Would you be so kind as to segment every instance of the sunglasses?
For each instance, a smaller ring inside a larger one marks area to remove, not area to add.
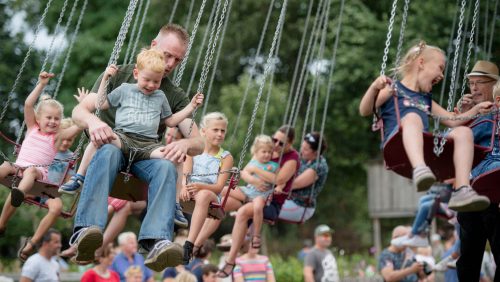
[[[305,135],[304,140],[305,140],[311,143],[317,143],[317,141],[315,137],[310,133],[309,133]]]
[[[279,146],[283,147],[285,144],[284,142],[276,138],[272,137],[272,140],[274,144],[278,143]]]

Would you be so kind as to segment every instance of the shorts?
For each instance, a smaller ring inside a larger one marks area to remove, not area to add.
[[[35,167],[35,169],[39,171],[42,175],[42,179],[37,179],[40,181],[48,181],[48,167],[46,166],[42,167]],[[19,173],[19,177],[21,177],[23,176],[23,172],[26,167],[31,166],[28,164],[16,164],[18,163],[14,164],[14,167],[18,167],[20,168]]]
[[[307,220],[311,218],[313,215],[315,211],[315,207],[304,207],[299,205],[292,200],[286,200],[282,207],[279,215],[279,219],[280,219],[293,222],[302,222]]]
[[[151,153],[158,148],[162,147],[164,144],[159,143],[157,139],[145,137],[137,134],[122,131],[118,130],[114,132],[119,137],[122,144],[121,150],[124,155],[129,160],[134,149],[138,149],[135,154],[136,155],[132,154],[133,160],[134,161],[146,160],[150,159]]]
[[[108,205],[113,207],[114,211],[116,212],[120,210],[126,205],[128,201],[126,200],[119,199],[111,197],[108,197]]]
[[[254,186],[248,185],[245,186],[241,186],[239,187],[241,190],[246,196],[246,200],[247,202],[252,200],[259,196],[264,198],[266,200],[273,191],[273,189],[270,189],[264,192],[257,190]]]

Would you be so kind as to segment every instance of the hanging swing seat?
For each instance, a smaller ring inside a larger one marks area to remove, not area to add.
[[[237,168],[232,168],[229,172],[231,175],[228,183],[228,187],[227,192],[222,199],[221,203],[213,202],[210,203],[208,214],[209,217],[217,220],[221,220],[225,217],[225,213],[224,209],[230,194],[230,191],[236,188],[239,180],[239,172]],[[195,200],[188,200],[190,201],[180,202],[183,212],[192,214],[194,210],[195,204]]]
[[[480,175],[474,179],[471,185],[477,192],[478,194],[486,196],[490,199],[491,202],[496,203],[500,203],[500,186],[499,182],[500,176],[500,168],[499,168],[486,172]]]
[[[403,129],[400,123],[400,114],[397,101],[397,96],[393,96],[397,117],[398,127],[398,131],[388,139],[383,148],[383,155],[386,168],[404,177],[411,179],[413,170],[412,166],[405,151],[403,143]],[[438,157],[434,152],[434,136],[428,132],[423,132],[424,156],[425,163],[428,165],[435,175],[438,181],[443,181],[449,179],[454,178],[455,174],[455,170],[453,162],[454,144],[453,140],[448,138],[443,151]],[[493,148],[474,145],[474,152],[473,167],[482,161],[486,155]],[[378,119],[380,123],[378,127],[373,127],[377,130],[380,129],[383,142],[384,140],[384,130],[382,119]],[[495,122],[491,120],[484,120],[484,122]]]
[[[68,165],[63,173],[64,177],[63,176],[59,183],[54,183],[44,180],[36,180],[24,201],[25,203],[38,206],[41,208],[48,208],[46,204],[41,203],[35,198],[51,198],[51,199],[62,196],[58,191],[59,187],[64,183],[65,179],[69,172],[75,165],[76,161],[72,159],[68,163]],[[22,177],[10,175],[0,180],[0,184],[12,189],[12,185],[15,184],[17,186]],[[63,211],[60,215],[64,218],[70,218],[74,215],[79,197],[79,193],[72,202],[71,207],[68,211]],[[8,143],[12,144],[16,153],[18,153],[21,147],[21,144],[19,144],[9,138],[0,131],[0,137]]]
[[[143,182],[138,178],[129,173],[124,172],[120,172],[117,176],[115,181],[110,192],[110,196],[116,198],[124,200],[136,202],[137,201],[147,201],[148,197],[148,187],[147,183]]]

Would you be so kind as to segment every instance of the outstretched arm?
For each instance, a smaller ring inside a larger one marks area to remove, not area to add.
[[[36,123],[34,107],[45,86],[49,83],[50,78],[54,77],[54,73],[41,72],[39,75],[39,79],[38,83],[29,95],[25,101],[24,108],[24,118],[26,125],[28,129],[32,128]]]
[[[437,103],[433,101],[432,104],[432,114],[441,117],[445,118],[440,120],[442,124],[448,127],[454,127],[466,124],[477,114],[485,114],[491,111],[493,103],[488,101],[486,102],[482,102],[473,106],[471,109],[464,113],[458,114],[454,112],[448,112]]]
[[[203,103],[204,96],[200,93],[199,93],[194,96],[193,97],[190,104],[189,104],[184,108],[180,111],[176,113],[165,119],[165,124],[169,127],[174,127],[178,125],[178,124],[190,116],[197,107]]]
[[[380,76],[374,81],[373,81],[361,100],[359,107],[359,111],[361,116],[367,116],[373,113],[374,103],[375,107],[379,107],[385,103],[389,98],[391,94],[390,86],[392,82],[389,77],[384,76]]]
[[[299,190],[308,187],[310,187],[318,178],[317,174],[315,170],[311,168],[308,168],[295,178],[292,184],[292,189],[295,190]]]

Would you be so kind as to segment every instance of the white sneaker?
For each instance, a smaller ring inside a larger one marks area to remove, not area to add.
[[[459,259],[453,259],[453,260],[447,263],[447,267],[450,268],[455,269],[457,268],[456,264],[458,260]]]
[[[448,263],[449,263],[455,260],[450,256],[447,256],[436,264],[433,268],[434,271],[443,272],[448,270]]]
[[[419,235],[413,235],[413,237],[407,239],[404,243],[404,245],[412,247],[428,247],[429,245],[429,241],[427,237],[423,237]]]

